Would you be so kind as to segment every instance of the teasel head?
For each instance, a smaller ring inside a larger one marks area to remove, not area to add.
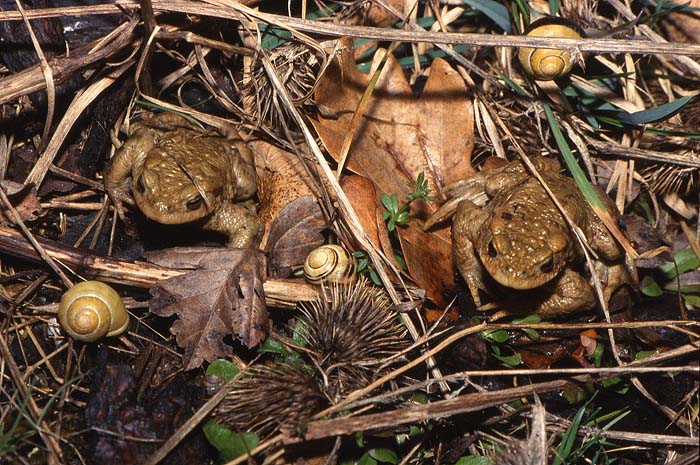
[[[680,196],[685,196],[697,190],[700,185],[700,174],[697,167],[680,166],[668,164],[654,164],[640,169],[640,173],[652,192],[662,195],[674,193]],[[692,156],[689,154],[688,158],[698,160],[698,155]]]
[[[546,411],[537,397],[532,407],[532,418],[530,426],[530,431],[526,439],[520,440],[510,437],[499,448],[500,450],[490,459],[494,465],[539,465],[544,463],[548,463],[548,454],[546,424]]]
[[[298,107],[309,101],[316,83],[321,66],[317,56],[317,51],[303,43],[290,41],[277,47],[271,51],[261,52],[266,54],[279,79],[291,98],[294,105]],[[288,127],[292,129],[296,127],[289,116],[288,112],[274,87],[264,66],[261,55],[256,55],[250,67],[250,73],[243,82],[241,86],[243,97],[243,107],[258,125],[267,127],[273,130]]]
[[[329,403],[312,368],[301,364],[275,363],[269,366],[265,365],[250,366],[240,375],[213,414],[217,422],[233,431],[248,432],[256,432],[261,439],[277,433],[282,429],[291,428],[294,434],[304,430],[305,425],[313,415],[323,410]]]
[[[669,120],[655,124],[656,128],[663,130],[666,134],[657,134],[648,130],[641,139],[639,146],[643,149],[673,154],[679,160],[697,163],[700,159],[700,140],[687,136],[696,132],[700,126],[700,99],[696,98],[685,105],[679,113]],[[662,163],[646,163],[638,170],[651,192],[659,195],[676,194],[683,197],[697,191],[700,184],[700,171],[697,167],[680,164]],[[664,102],[668,97],[660,90],[658,85],[651,85],[650,89],[656,102]]]
[[[383,290],[368,283],[366,279],[362,278],[354,284],[335,284],[322,288],[318,299],[301,305],[300,309],[306,328],[304,336],[309,351],[315,365],[323,371],[327,389],[333,399],[366,385],[386,367],[386,361],[406,347],[404,327]]]

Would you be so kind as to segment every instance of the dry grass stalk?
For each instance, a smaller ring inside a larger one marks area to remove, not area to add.
[[[128,46],[138,46],[138,43],[132,43],[133,38],[132,34],[137,25],[137,21],[131,21],[123,24],[103,38],[81,47],[73,51],[70,57],[57,57],[48,61],[55,79],[61,81],[77,71],[114,55]],[[40,65],[35,65],[0,80],[0,104],[7,103],[36,91],[44,90],[46,85]]]
[[[472,45],[486,47],[523,47],[576,49],[583,53],[613,53],[658,54],[674,56],[682,65],[693,69],[695,73],[700,73],[700,65],[693,66],[692,56],[700,56],[700,45],[685,44],[681,47],[674,43],[669,43],[649,29],[649,36],[654,41],[641,43],[635,40],[587,39],[578,40],[525,37],[515,35],[503,36],[487,34],[465,33],[437,33],[394,30],[360,26],[343,26],[264,13],[247,7],[242,2],[210,1],[206,4],[196,4],[182,0],[167,1],[157,0],[152,3],[155,12],[170,12],[191,14],[237,20],[243,15],[287,29],[335,37],[360,37],[374,40],[459,45]],[[96,10],[88,9],[71,10],[83,14],[107,14],[121,12],[120,8],[127,9],[137,9],[141,6],[137,2],[125,0],[116,5],[108,5]],[[64,8],[27,11],[27,18],[64,16]],[[0,20],[16,20],[22,18],[15,12],[3,12],[0,16]],[[629,14],[633,20],[634,15],[623,7],[624,14]],[[615,6],[623,4],[616,2]]]

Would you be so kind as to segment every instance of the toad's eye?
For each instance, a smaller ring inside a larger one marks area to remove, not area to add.
[[[487,246],[488,248],[488,253],[490,257],[494,258],[498,256],[498,252],[494,245],[493,240],[490,240]]]
[[[185,203],[186,208],[193,211],[199,209],[202,204],[202,197],[198,195],[198,196],[195,197],[189,200]]]
[[[550,255],[547,259],[540,263],[539,267],[541,272],[545,273],[549,273],[553,271],[554,267],[554,260],[553,255]]]
[[[136,186],[137,191],[142,195],[145,194],[146,190],[146,186],[145,181],[143,175],[138,177],[137,181]]]

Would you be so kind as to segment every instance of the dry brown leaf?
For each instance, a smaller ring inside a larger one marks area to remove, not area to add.
[[[265,234],[261,243],[261,248],[266,248],[271,223],[282,209],[288,204],[298,198],[308,195],[316,196],[313,186],[308,182],[309,177],[296,154],[289,152],[262,140],[254,140],[247,143],[254,154],[258,181],[257,185],[260,204],[258,215],[265,225]]]
[[[620,216],[620,222],[624,227],[625,233],[633,244],[638,253],[643,254],[666,246],[668,250],[648,258],[642,258],[635,261],[635,267],[643,269],[653,269],[673,259],[668,242],[664,238],[659,230],[651,225],[642,217],[631,214]]]
[[[446,292],[454,286],[454,279],[455,271],[452,258],[452,245],[449,230],[443,229],[431,232],[423,232],[422,227],[422,221],[412,220],[407,227],[400,228],[399,235],[402,252],[409,272],[415,283],[425,289],[428,297],[442,309],[449,303],[446,298]],[[456,313],[449,314],[448,319],[456,319]]]
[[[380,27],[384,27],[389,26],[397,22],[399,18],[382,5],[384,3],[388,4],[399,12],[403,13],[405,9],[406,0],[390,0],[376,1],[366,2],[355,2],[362,4],[356,13],[348,19],[347,23],[351,24],[366,25]]]
[[[286,278],[292,274],[293,269],[301,266],[310,252],[324,242],[322,232],[327,226],[324,216],[314,196],[307,195],[293,200],[289,203],[276,215],[269,228],[268,237],[265,249],[268,259],[269,273],[271,277]]]
[[[396,194],[402,200],[410,190],[406,182],[415,180],[420,172],[424,172],[430,188],[440,201],[444,201],[443,186],[475,173],[469,160],[473,149],[473,112],[466,86],[457,72],[444,60],[436,59],[429,69],[429,76],[420,98],[415,96],[402,69],[394,57],[390,56],[369,102],[361,124],[354,136],[347,163],[349,169],[370,179],[377,185],[381,193]],[[345,135],[349,132],[351,119],[371,76],[358,71],[352,58],[352,51],[347,49],[331,65],[319,84],[315,96],[317,102],[323,110],[317,121],[313,121],[314,126],[332,156],[338,160]],[[375,68],[383,54],[377,53],[374,60]]]
[[[346,164],[349,169],[372,180],[382,194],[396,194],[400,202],[404,202],[411,189],[407,183],[414,183],[420,172],[424,173],[432,193],[440,202],[445,200],[443,193],[444,186],[474,174],[470,159],[473,148],[473,112],[466,86],[460,76],[444,60],[436,59],[430,67],[428,80],[420,97],[415,97],[403,71],[394,57],[390,56],[369,102],[363,120],[354,136]],[[445,292],[454,285],[451,244],[448,231],[423,232],[417,218],[425,218],[436,208],[422,201],[418,201],[411,205],[412,218],[407,227],[398,228],[402,249],[408,269],[417,285],[425,289],[429,298],[440,306],[446,305]],[[351,50],[344,50],[339,61],[335,60],[320,83],[315,96],[322,113],[313,124],[331,155],[338,160],[345,135],[349,132],[352,116],[371,77],[356,69]],[[375,60],[375,67],[382,55],[377,53]]]
[[[696,210],[691,204],[687,202],[677,194],[674,192],[668,192],[663,197],[663,203],[676,213],[681,216],[687,220],[691,220],[696,214]]]
[[[521,347],[513,348],[514,352],[520,355],[523,363],[530,369],[548,369],[556,362],[569,356],[569,352],[565,346],[558,343],[550,343],[548,344],[539,344],[530,349]]]
[[[580,338],[580,343],[587,357],[591,358],[594,354],[598,343],[597,341],[598,335],[596,329],[589,329],[581,332],[579,336]]]
[[[380,236],[386,236],[386,243],[388,243],[388,232],[381,214],[377,215],[379,205],[376,190],[373,183],[364,177],[357,175],[349,175],[344,177],[340,180],[340,184],[350,203],[357,214],[360,222],[365,232],[374,245],[379,249],[382,249],[383,242]],[[384,249],[384,253],[391,252],[391,248],[388,251]]]
[[[23,221],[32,221],[46,213],[43,211],[37,196],[37,191],[35,187],[31,186],[26,186],[20,183],[8,180],[4,180],[0,182],[10,201]],[[4,208],[1,204],[0,209],[7,220],[14,224],[13,220],[8,215]]]
[[[387,258],[397,270],[401,268],[395,257],[388,230],[380,208],[378,197],[374,184],[368,179],[358,175],[347,175],[340,179],[340,184],[354,210],[357,214],[360,222],[363,228],[370,240],[378,250],[382,250]]]
[[[232,348],[223,341],[228,334],[250,348],[260,343],[265,336],[268,320],[263,288],[264,274],[264,255],[257,250],[201,247],[180,247],[145,254],[148,260],[161,266],[192,269],[192,272],[159,282],[151,288],[150,310],[155,314],[166,317],[177,313],[180,319],[172,324],[171,331],[176,336],[177,344],[184,348],[183,363],[186,369],[196,368],[204,361],[211,361],[219,357],[231,355]]]

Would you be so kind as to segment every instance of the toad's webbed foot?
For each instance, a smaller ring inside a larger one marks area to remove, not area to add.
[[[115,188],[108,188],[106,191],[119,217],[123,222],[126,233],[131,236],[136,236],[136,227],[132,220],[126,216],[124,206],[125,203],[135,208],[135,202],[130,193],[130,186],[128,182],[123,185]]]

